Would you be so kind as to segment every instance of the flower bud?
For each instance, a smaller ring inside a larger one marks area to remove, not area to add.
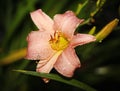
[[[101,42],[102,40],[108,36],[117,25],[119,21],[117,18],[115,19],[110,22],[104,27],[102,28],[100,32],[97,33],[95,37],[96,37],[97,41]]]

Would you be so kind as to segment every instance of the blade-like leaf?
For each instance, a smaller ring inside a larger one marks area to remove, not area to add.
[[[73,86],[77,87],[86,91],[97,91],[95,89],[91,87],[84,83],[74,79],[68,79],[70,80],[66,79],[65,79],[60,76],[56,74],[50,74],[44,73],[40,73],[33,71],[19,70],[14,70],[14,71],[23,73],[29,75],[40,77],[48,78],[53,80],[65,83]]]

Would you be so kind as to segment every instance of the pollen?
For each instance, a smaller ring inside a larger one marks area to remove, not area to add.
[[[58,51],[63,50],[68,46],[69,42],[65,36],[60,32],[55,32],[54,35],[54,37],[51,36],[51,38],[49,42],[50,44],[52,49]]]

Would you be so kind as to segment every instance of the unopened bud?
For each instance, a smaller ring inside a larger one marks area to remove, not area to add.
[[[103,26],[103,30],[102,28],[101,31],[97,33],[95,37],[96,37],[97,41],[101,41],[108,36],[117,25],[119,21],[118,19],[115,19],[113,20],[104,27]]]
[[[90,29],[89,34],[93,35],[95,33],[96,27],[97,26],[93,26],[91,30]]]

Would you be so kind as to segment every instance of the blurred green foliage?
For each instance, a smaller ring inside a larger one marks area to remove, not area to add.
[[[79,18],[84,18],[85,22],[77,29],[78,32],[83,33],[89,33],[90,30],[95,26],[96,28],[94,32],[94,34],[96,34],[108,23],[116,18],[120,19],[120,1],[118,0],[106,0],[59,0],[61,1],[53,0],[1,0],[0,3],[0,58],[0,91],[31,91],[35,90],[39,91],[43,90],[48,91],[50,90],[55,91],[63,90],[76,91],[84,91],[75,87],[71,86],[55,81],[50,80],[50,83],[46,84],[38,77],[36,77],[25,75],[15,72],[11,70],[18,69],[22,69],[31,70],[35,71],[36,64],[35,61],[31,61],[27,60],[24,59],[25,54],[25,50],[27,46],[26,38],[29,32],[33,30],[37,30],[31,19],[29,15],[29,13],[35,10],[40,8],[45,12],[51,17],[52,17],[57,13],[63,13],[68,10],[71,10],[75,12]],[[120,66],[120,51],[119,53],[120,47],[120,22],[117,27],[100,43],[98,42],[92,43],[82,46],[77,47],[76,50],[77,54],[80,58],[82,66],[81,68],[76,70],[73,78],[86,83],[90,85],[99,91],[119,91],[120,89],[119,87],[120,83],[120,70],[119,72]],[[52,73],[58,74],[53,68]]]

